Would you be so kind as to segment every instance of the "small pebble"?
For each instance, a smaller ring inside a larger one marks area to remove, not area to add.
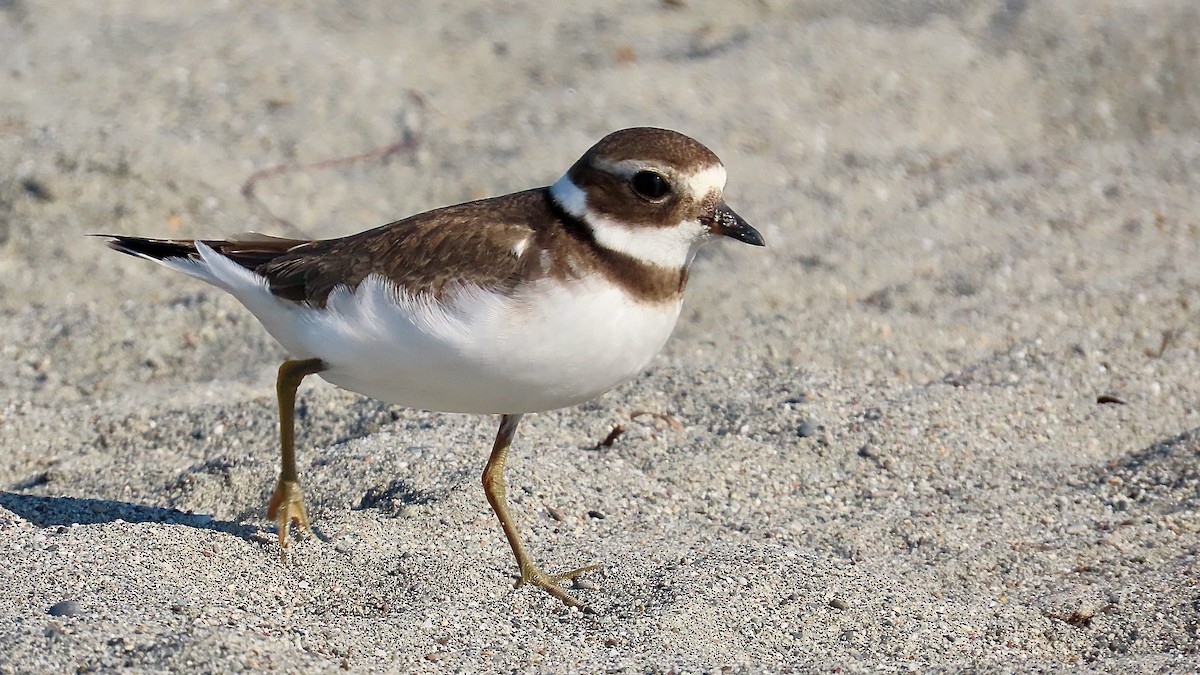
[[[553,507],[547,507],[547,513],[555,520],[561,522],[566,520],[566,516],[560,509]]]
[[[601,520],[606,518],[606,515],[602,512],[598,510],[589,510],[587,513],[588,516],[595,519]]]
[[[829,606],[835,609],[844,610],[849,608],[849,604],[845,601],[839,598],[834,598],[829,601]]]
[[[815,436],[819,433],[819,425],[818,425],[810,420],[805,420],[797,427],[797,435],[803,438],[807,438]]]
[[[64,617],[76,616],[82,613],[82,607],[77,601],[71,600],[63,600],[53,605],[48,609],[48,613],[53,616]]]
[[[577,578],[572,581],[572,589],[589,590],[595,590],[597,587],[595,583],[586,579]]]

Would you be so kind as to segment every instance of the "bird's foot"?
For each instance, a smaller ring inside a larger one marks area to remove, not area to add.
[[[590,565],[559,574],[547,574],[531,565],[522,567],[520,579],[515,583],[514,588],[518,588],[528,583],[544,590],[564,603],[567,607],[584,607],[584,605],[566,592],[558,583],[565,581],[572,580],[584,573],[598,569],[601,565]]]
[[[277,524],[279,542],[281,550],[281,559],[286,560],[290,545],[289,531],[292,524],[296,525],[297,533],[311,537],[312,532],[303,502],[303,495],[299,482],[280,479],[277,485],[268,506],[267,516]]]

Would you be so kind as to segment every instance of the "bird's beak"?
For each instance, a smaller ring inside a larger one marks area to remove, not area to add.
[[[765,246],[765,242],[760,234],[725,203],[721,202],[715,209],[712,214],[702,219],[703,223],[708,225],[711,232],[729,237],[754,246]]]

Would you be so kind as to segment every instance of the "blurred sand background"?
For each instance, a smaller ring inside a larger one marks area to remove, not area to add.
[[[137,670],[252,671],[859,671],[926,670],[1174,672],[1198,669],[1200,634],[1200,7],[1192,0],[978,0],[547,3],[512,1],[472,10],[435,2],[113,2],[0,1],[0,586],[0,672]],[[298,450],[311,513],[321,537],[300,544],[295,565],[281,564],[264,508],[277,473],[273,375],[283,353],[231,297],[168,270],[110,252],[86,232],[195,237],[246,231],[336,237],[449,203],[550,183],[605,132],[639,124],[673,127],[710,145],[729,167],[728,202],[764,233],[769,248],[712,245],[697,265],[677,334],[646,375],[588,406],[533,416],[523,425],[507,471],[531,550],[549,571],[602,563],[575,593],[596,612],[567,611],[539,590],[511,588],[514,563],[478,483],[496,420],[392,408],[315,382],[301,389]],[[618,423],[628,430],[610,447],[595,447]]]

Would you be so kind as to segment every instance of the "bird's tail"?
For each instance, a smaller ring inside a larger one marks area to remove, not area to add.
[[[273,237],[256,233],[245,233],[226,240],[187,240],[147,238],[121,235],[93,235],[103,238],[110,248],[132,256],[150,260],[223,288],[229,287],[228,270],[215,270],[213,252],[228,260],[218,263],[217,267],[224,267],[231,261],[245,270],[253,272],[256,268],[308,242],[301,240]]]
[[[136,257],[150,260],[215,285],[220,285],[199,253],[195,241],[145,238],[121,235],[94,235],[104,238],[109,247],[120,252]]]

